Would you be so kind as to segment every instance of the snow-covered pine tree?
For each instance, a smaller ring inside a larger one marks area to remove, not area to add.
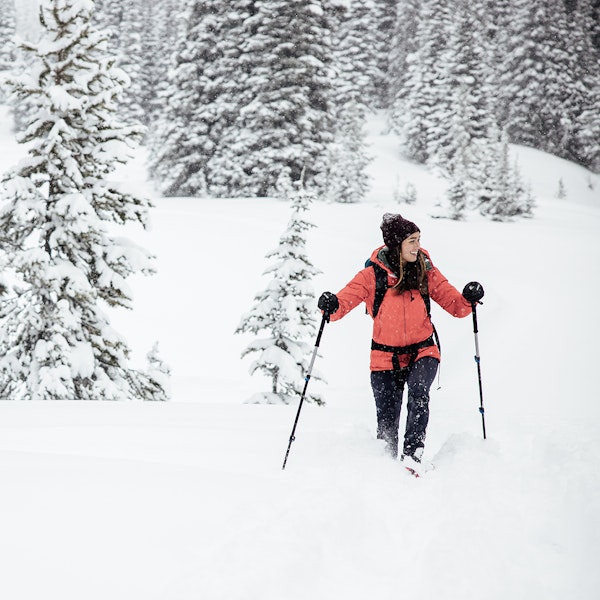
[[[448,206],[448,218],[455,220],[462,220],[467,206],[468,198],[466,187],[463,178],[456,172],[452,177],[446,192],[446,198]]]
[[[583,164],[596,173],[600,173],[600,81],[598,81],[594,88],[591,89],[589,97],[589,103],[583,110],[577,124],[577,129],[575,133],[575,143],[577,147],[577,154],[580,158]]]
[[[485,48],[484,27],[481,13],[476,9],[480,7],[480,3],[461,0],[454,5],[454,14],[446,50],[440,56],[440,67],[445,75],[438,83],[439,87],[446,92],[447,101],[439,110],[438,116],[439,124],[436,128],[431,128],[428,137],[427,153],[430,162],[448,173],[453,174],[456,153],[463,154],[457,158],[464,168],[464,174],[476,179],[478,170],[475,162],[478,152],[475,147],[484,145],[496,123],[490,99],[493,95],[491,88],[491,68],[485,63],[488,56]],[[472,145],[470,152],[471,156],[467,163],[466,153]]]
[[[249,401],[253,403],[289,403],[298,399],[302,391],[311,353],[313,347],[307,342],[315,333],[315,297],[311,282],[312,278],[319,272],[312,264],[306,255],[306,232],[314,226],[302,218],[315,198],[296,181],[291,198],[292,214],[286,229],[280,239],[277,249],[267,254],[267,258],[273,261],[264,273],[272,278],[266,289],[255,296],[255,306],[243,316],[235,333],[250,333],[256,336],[264,331],[267,336],[253,340],[242,353],[242,357],[251,354],[259,354],[250,367],[250,373],[261,372],[271,379],[271,391],[256,394]],[[320,395],[309,389],[305,399],[320,404],[325,403]],[[316,380],[320,379],[318,373],[313,372],[311,377]],[[282,184],[280,178],[280,189],[290,188]]]
[[[203,195],[207,193],[209,174],[208,163],[219,147],[224,130],[232,121],[237,113],[237,102],[234,95],[229,95],[229,89],[235,86],[235,82],[230,81],[231,75],[221,68],[224,60],[223,40],[238,41],[223,34],[223,3],[219,0],[188,0],[185,15],[185,25],[180,29],[173,57],[173,64],[168,74],[166,88],[161,96],[160,114],[154,130],[149,134],[149,172],[160,187],[161,192],[168,196],[191,195]]]
[[[362,201],[371,183],[366,169],[371,160],[367,153],[365,124],[367,115],[379,101],[378,96],[381,91],[375,83],[381,76],[376,64],[376,57],[373,52],[372,32],[375,27],[372,15],[373,3],[369,0],[360,0],[352,4],[352,9],[341,7],[335,13],[335,21],[331,26],[334,37],[333,47],[335,60],[335,95],[336,101],[331,108],[336,126],[333,140],[329,147],[327,163],[329,168],[328,183],[326,197],[333,201],[349,203]]]
[[[500,221],[508,221],[515,217],[531,217],[534,206],[534,199],[530,191],[523,184],[517,162],[511,162],[508,135],[506,131],[495,133],[495,142],[490,142],[490,146],[495,152],[487,154],[488,163],[485,167],[485,187],[479,189],[479,210],[481,214],[493,220]]]
[[[591,8],[592,30],[590,33],[591,35],[592,42],[597,51],[600,52],[600,0],[591,0]]]
[[[14,0],[0,0],[0,71],[6,71],[12,68],[13,64],[15,51],[14,44],[14,40],[16,24],[15,17],[15,7]]]
[[[440,84],[447,81],[448,75],[441,60],[442,55],[446,51],[450,34],[450,25],[454,20],[449,0],[424,0],[420,7],[415,38],[416,51],[407,57],[407,68],[404,84],[394,100],[390,118],[393,127],[403,138],[404,151],[409,158],[424,163],[430,158],[429,151],[432,146],[432,139],[436,139],[443,127],[445,117],[452,112],[451,98],[448,94],[448,87]]]
[[[144,3],[141,17],[143,22],[141,43],[142,47],[141,57],[142,61],[141,76],[141,104],[144,109],[145,124],[155,123],[163,113],[167,115],[170,109],[167,105],[163,105],[162,98],[165,90],[174,50],[173,45],[174,41],[178,39],[178,31],[183,28],[183,16],[185,12],[185,3],[178,0],[163,0],[159,3],[149,2]]]
[[[388,56],[386,60],[387,66],[387,95],[387,106],[391,109],[405,84],[407,72],[407,57],[417,50],[416,41],[416,35],[420,0],[396,0],[395,22],[389,47],[387,50]]]
[[[116,117],[116,103],[126,79],[107,52],[107,35],[91,26],[92,0],[42,0],[40,7],[41,37],[36,43],[25,43],[22,48],[33,57],[29,71],[12,76],[7,82],[14,95],[34,97],[38,113],[18,141],[28,144],[28,156],[3,177],[1,189],[0,242],[2,270],[12,282],[12,289],[0,302],[0,399],[49,400],[119,400],[123,399],[166,400],[165,390],[151,375],[128,366],[130,351],[125,340],[113,330],[103,306],[132,308],[132,302],[125,278],[136,272],[152,273],[152,262],[149,253],[125,238],[112,235],[116,226],[132,222],[146,225],[149,202],[125,191],[108,181],[106,177],[128,158],[130,148],[141,133],[140,128],[124,126]]]
[[[242,78],[242,88],[237,94],[239,105],[238,116],[220,140],[220,151],[211,162],[211,172],[220,175],[222,181],[219,195],[252,196],[268,196],[274,192],[279,173],[287,168],[293,181],[299,181],[303,173],[305,186],[318,192],[326,190],[328,169],[326,163],[328,146],[332,140],[331,97],[332,88],[330,34],[324,6],[327,0],[255,0],[252,11],[237,30],[240,34],[236,78]],[[212,103],[222,102],[218,97]]]
[[[565,157],[575,161],[600,173],[600,51],[594,46],[593,38],[597,25],[594,19],[594,9],[591,0],[578,0],[568,14],[569,28],[572,36],[569,46],[576,71],[573,75],[575,82],[572,92],[566,100],[566,110],[570,115],[571,126],[566,144]]]
[[[332,24],[333,52],[342,82],[337,82],[336,105],[345,99],[364,105],[365,109],[373,110],[384,106],[389,102],[387,88],[387,65],[393,21],[390,17],[390,0],[354,0],[346,9],[338,11],[339,17],[337,24]]]
[[[18,130],[22,128],[28,123],[31,103],[29,99],[24,99],[19,102],[11,102],[6,91],[3,83],[9,71],[25,68],[24,62],[25,58],[18,48],[16,42],[17,38],[16,33],[16,17],[15,4],[14,0],[0,0],[0,102],[8,102],[11,114],[14,121],[14,128]]]
[[[367,153],[365,138],[365,115],[364,110],[354,103],[345,104],[337,119],[337,126],[334,141],[329,148],[328,164],[330,169],[326,195],[331,201],[343,203],[353,203],[363,201],[370,186],[371,179],[366,170],[372,159]]]
[[[573,77],[577,71],[569,46],[571,35],[568,28],[564,4],[553,0],[515,0],[512,19],[508,23],[507,45],[498,83],[499,107],[499,124],[507,129],[511,142],[531,146],[559,156],[565,156],[565,145],[573,125],[571,112],[569,108],[570,97],[575,94],[578,83]]]
[[[225,11],[223,6],[219,7],[220,13],[214,21],[210,31],[216,39],[212,55],[208,55],[201,60],[206,92],[200,117],[207,125],[207,144],[206,177],[208,194],[217,197],[258,195],[257,177],[253,177],[253,154],[245,155],[249,141],[254,134],[246,129],[244,114],[251,114],[256,106],[259,91],[249,83],[254,69],[258,67],[252,44],[252,38],[256,31],[255,18],[260,9],[255,0],[229,0]],[[282,168],[282,172],[290,169]]]
[[[120,104],[120,108],[126,121],[148,124],[149,106],[146,101],[148,91],[145,86],[145,68],[147,59],[144,55],[145,45],[145,37],[147,33],[145,17],[146,5],[145,0],[121,0],[124,6],[124,17],[119,32],[121,50],[116,65],[128,75],[130,82]]]
[[[160,385],[165,392],[166,396],[170,398],[170,390],[171,370],[168,364],[165,362],[160,354],[159,347],[159,343],[155,342],[151,350],[146,355],[148,363],[147,374]]]
[[[502,74],[503,64],[506,52],[509,46],[510,31],[511,29],[510,22],[514,15],[513,0],[478,0],[476,5],[479,10],[477,11],[483,26],[483,35],[485,42],[484,50],[486,54],[486,63],[489,67],[489,75],[491,82],[491,87],[494,92],[489,100],[493,103],[493,112],[497,122],[500,111],[498,103],[498,95],[496,91],[500,85],[499,81]]]
[[[144,17],[147,3],[143,0],[95,0],[95,20],[101,29],[107,28],[111,35],[110,39],[112,51],[117,58],[116,65],[126,73],[130,80],[127,87],[127,91],[120,100],[119,108],[123,113],[124,118],[129,122],[147,123],[143,69],[145,65],[143,53],[144,49],[145,22]]]
[[[406,182],[404,189],[400,188],[399,178],[397,178],[395,186],[393,192],[393,200],[398,203],[403,204],[407,204],[411,205],[417,203],[417,191],[415,185],[411,182]]]
[[[109,37],[109,41],[111,48],[117,48],[118,42],[119,28],[122,22],[125,5],[117,0],[94,0],[94,7],[93,22],[98,28],[108,30]]]
[[[403,3],[398,0],[372,0],[367,5],[368,10],[373,16],[371,20],[372,24],[371,34],[363,41],[370,44],[376,59],[377,69],[374,73],[373,83],[376,92],[373,107],[388,109],[393,101],[393,81],[391,76],[393,68],[393,60],[398,57],[392,52],[396,31],[398,10]],[[352,2],[353,9],[356,2]]]
[[[558,188],[556,194],[556,198],[560,200],[562,200],[566,199],[567,195],[565,187],[563,178],[561,177],[558,182]]]
[[[14,0],[0,0],[0,74],[13,68],[15,59],[15,50],[14,41],[16,24],[15,17],[15,7]],[[4,93],[0,85],[0,102],[4,101]]]

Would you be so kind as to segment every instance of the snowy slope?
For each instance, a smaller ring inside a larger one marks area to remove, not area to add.
[[[157,254],[158,276],[132,280],[135,312],[114,315],[113,326],[128,338],[140,362],[156,339],[174,374],[172,403],[0,403],[0,597],[12,600],[239,600],[470,599],[596,599],[600,588],[597,560],[600,550],[599,402],[595,374],[600,321],[595,305],[600,247],[600,178],[571,164],[529,149],[518,148],[522,171],[540,197],[534,220],[495,224],[473,215],[463,224],[429,217],[444,187],[421,167],[397,160],[395,140],[375,121],[372,128],[374,190],[362,205],[315,204],[308,218],[318,226],[310,234],[308,252],[322,273],[314,282],[316,292],[339,289],[360,267],[380,238],[378,227],[383,211],[401,212],[421,226],[423,243],[442,272],[458,287],[477,278],[487,292],[478,313],[488,440],[482,440],[471,318],[456,321],[435,306],[433,315],[444,347],[439,390],[433,391],[426,453],[438,467],[419,481],[404,474],[374,439],[374,411],[368,379],[369,320],[361,309],[325,329],[316,367],[329,382],[321,390],[328,403],[324,409],[305,405],[286,471],[280,470],[297,406],[251,406],[242,401],[265,388],[265,380],[247,375],[248,363],[238,358],[248,339],[232,333],[267,280],[260,275],[289,218],[289,206],[273,200],[156,199],[151,233],[127,232]],[[5,116],[0,114],[0,171],[10,166],[22,150],[13,145]],[[118,177],[150,195],[141,154]],[[390,201],[396,181],[416,184],[419,202],[407,208]],[[555,198],[560,177],[568,198]]]

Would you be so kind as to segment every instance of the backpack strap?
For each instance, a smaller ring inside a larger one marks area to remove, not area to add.
[[[398,352],[405,349],[388,347],[384,350],[377,342],[372,341],[372,349],[387,351],[394,353],[394,364],[397,364],[397,357],[401,354],[411,354],[411,359],[410,363],[414,362],[418,349],[436,344],[441,354],[441,346],[435,326],[431,320],[431,303],[428,291],[424,292],[420,290],[420,293],[425,305],[427,314],[433,328],[433,334],[430,338],[411,346],[419,346],[416,349],[412,347],[405,352]],[[378,264],[368,259],[365,264],[365,267],[371,267],[374,269],[376,285],[372,310],[372,315],[374,319],[377,315],[388,288],[388,274],[386,270]],[[426,271],[432,270],[432,264],[429,258],[424,254]],[[426,284],[428,279],[425,279]],[[374,345],[379,346],[375,348]]]
[[[366,264],[367,267],[370,266],[374,269],[376,286],[375,287],[375,292],[372,313],[374,319],[377,315],[384,297],[388,289],[388,274],[386,270],[378,264],[374,263],[369,259]]]
[[[370,267],[374,268],[376,285],[372,313],[374,319],[377,315],[384,297],[388,289],[388,272],[382,267],[368,259],[365,264],[365,267]],[[420,292],[425,305],[428,317],[431,318],[431,305],[430,298],[428,293]],[[425,255],[425,262],[427,271],[432,268],[431,263]]]

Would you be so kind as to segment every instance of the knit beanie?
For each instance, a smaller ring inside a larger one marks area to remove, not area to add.
[[[403,218],[400,214],[384,213],[381,228],[383,235],[383,241],[388,248],[399,248],[401,244],[406,238],[415,233],[420,231],[416,224]]]

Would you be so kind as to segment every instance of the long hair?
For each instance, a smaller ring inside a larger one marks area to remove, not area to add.
[[[392,287],[399,292],[405,291],[409,289],[417,289],[422,293],[427,293],[427,272],[424,253],[419,249],[416,263],[409,263],[402,258],[400,249],[398,249],[399,270],[397,283]]]

